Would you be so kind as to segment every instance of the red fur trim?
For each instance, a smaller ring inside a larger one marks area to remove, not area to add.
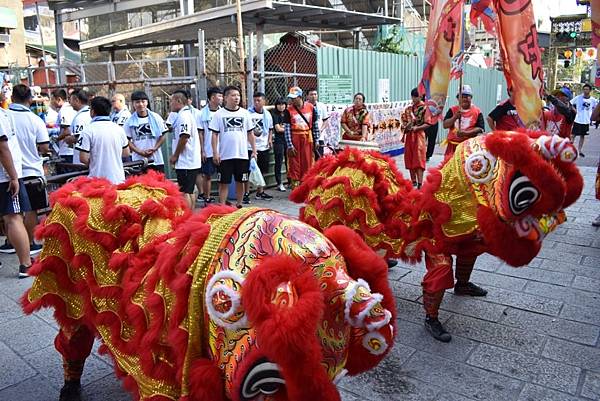
[[[488,252],[500,258],[509,264],[516,267],[528,264],[537,254],[540,249],[540,243],[518,237],[515,230],[513,228],[499,220],[492,210],[486,207],[480,207],[478,211],[477,216],[485,242],[488,248]]]
[[[190,386],[190,390],[189,401],[226,401],[224,393],[224,384],[220,369],[210,360],[201,358],[193,362],[191,368],[189,380]]]
[[[324,235],[333,242],[344,258],[349,275],[355,279],[361,278],[368,282],[372,291],[383,295],[382,306],[392,313],[391,323],[394,328],[393,333],[387,331],[388,336],[386,340],[389,347],[383,355],[376,356],[371,354],[359,343],[353,343],[348,352],[348,360],[345,367],[350,375],[355,375],[375,367],[393,347],[396,330],[396,309],[393,294],[388,281],[388,270],[387,263],[365,244],[355,232],[343,226],[335,226],[325,230]]]
[[[314,277],[312,271],[306,269],[302,262],[287,256],[274,256],[263,260],[247,277],[243,289],[242,302],[249,319],[256,327],[257,341],[267,358],[278,365],[286,382],[286,389],[289,401],[299,401],[313,399],[324,401],[339,401],[340,396],[321,363],[322,354],[319,342],[316,337],[317,325],[322,315],[324,307],[322,295],[317,281]],[[289,282],[297,290],[298,299],[291,307],[276,305],[270,302],[278,284]]]

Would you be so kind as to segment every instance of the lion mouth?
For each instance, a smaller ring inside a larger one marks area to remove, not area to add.
[[[559,225],[566,221],[566,215],[563,209],[561,211],[540,217],[541,218],[535,218],[531,216],[527,216],[514,222],[513,226],[518,236],[521,238],[532,240],[540,242],[551,232],[555,230]]]

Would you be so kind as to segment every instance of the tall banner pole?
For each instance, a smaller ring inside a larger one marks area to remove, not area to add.
[[[600,87],[600,0],[591,0],[590,4],[591,6],[592,33],[592,44],[596,50],[596,65],[595,86],[596,88]]]
[[[240,87],[241,92],[242,102],[247,101],[246,96],[246,88],[245,81],[246,77],[245,68],[245,58],[244,41],[243,26],[241,4],[241,0],[236,0],[236,8],[237,30],[238,49],[239,61],[239,66],[242,79]]]

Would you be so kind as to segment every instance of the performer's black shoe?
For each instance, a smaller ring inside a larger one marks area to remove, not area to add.
[[[435,318],[426,317],[424,324],[425,327],[435,339],[442,342],[450,342],[452,337],[444,328],[439,320]]]
[[[60,392],[60,396],[59,401],[82,401],[81,392],[81,385],[79,381],[72,380],[74,381],[66,381]]]
[[[488,291],[470,282],[466,284],[456,284],[454,288],[454,294],[456,295],[463,296],[461,295],[480,297],[487,295]]]
[[[385,260],[387,261],[388,268],[390,268],[390,269],[398,265],[398,261],[393,259],[389,259]]]

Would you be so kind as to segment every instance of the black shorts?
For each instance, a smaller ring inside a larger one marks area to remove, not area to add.
[[[268,173],[269,168],[270,154],[270,150],[266,150],[264,151],[257,151],[257,164],[260,170],[263,177]],[[251,151],[250,153],[249,160],[251,156]]]
[[[247,182],[249,177],[249,160],[243,159],[230,159],[226,160],[221,160],[220,164],[218,167],[218,178],[219,183],[224,184],[230,184],[233,176],[236,182]]]
[[[26,212],[32,211],[28,195],[22,179],[19,179],[19,193],[17,197],[14,197],[7,191],[9,186],[9,182],[0,183],[0,215],[15,214],[20,214]]]
[[[584,136],[589,134],[589,124],[586,124],[574,123],[572,131],[572,135],[575,136]]]
[[[181,192],[187,194],[193,194],[195,189],[196,179],[200,169],[177,169],[176,172],[177,181]]]
[[[201,169],[201,173],[205,176],[211,177],[213,175],[217,172],[217,169],[213,161],[212,157],[206,159],[206,161],[202,163]]]
[[[25,186],[30,203],[31,209],[35,211],[41,210],[49,208],[49,203],[47,191],[45,186],[39,178],[39,177],[32,176],[23,178],[23,181],[31,181]]]

